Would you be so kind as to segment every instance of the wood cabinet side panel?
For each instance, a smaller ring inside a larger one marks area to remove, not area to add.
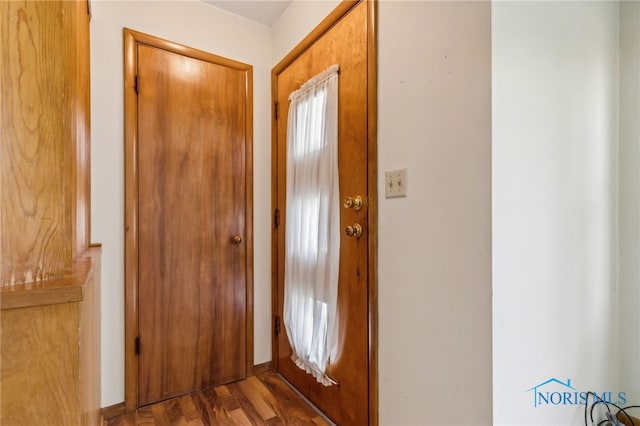
[[[79,377],[78,372],[79,356],[78,333],[79,303],[65,303],[56,305],[36,306],[28,308],[1,310],[1,366],[0,423],[5,426],[60,425],[79,425]]]
[[[95,426],[100,425],[101,405],[101,354],[101,343],[100,323],[101,313],[100,306],[101,248],[92,246],[87,253],[92,258],[93,268],[84,287],[84,299],[80,304],[80,407],[81,425],[86,426]]]
[[[70,47],[69,26],[75,3],[66,1],[8,1],[0,5],[0,52],[3,59],[0,63],[0,86],[2,90],[0,109],[0,208],[0,286],[5,286],[59,278],[71,262],[71,226],[67,215],[69,191],[67,183],[71,130],[69,119],[71,105],[69,80],[73,75],[74,55]]]

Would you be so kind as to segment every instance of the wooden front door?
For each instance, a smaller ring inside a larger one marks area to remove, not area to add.
[[[216,385],[244,378],[247,374],[249,343],[249,278],[248,272],[251,227],[250,192],[251,101],[249,97],[250,70],[247,66],[167,42],[153,44],[139,42],[134,45],[136,72],[133,89],[136,93],[137,137],[127,148],[136,172],[128,177],[128,194],[136,193],[126,211],[135,210],[136,217],[129,216],[133,224],[126,232],[136,232],[137,251],[127,251],[127,257],[137,255],[138,391],[137,404],[141,406]]]
[[[279,213],[279,225],[274,228],[275,308],[276,337],[274,341],[274,359],[279,372],[338,425],[366,425],[377,421],[370,414],[370,376],[375,377],[375,302],[373,277],[370,277],[371,253],[374,242],[375,220],[374,213],[375,175],[368,167],[375,159],[374,151],[369,151],[372,125],[369,112],[368,47],[368,24],[370,3],[362,2],[356,5],[344,3],[338,8],[351,9],[333,25],[327,24],[328,30],[298,55],[293,51],[294,60],[286,59],[274,69],[274,95],[277,106],[274,147],[276,166],[274,185],[274,201]],[[341,199],[359,196],[365,201],[361,209],[341,208],[340,220],[342,229],[357,223],[365,230],[359,238],[342,234],[341,238],[338,299],[339,341],[339,356],[329,365],[327,373],[338,385],[326,387],[316,382],[313,377],[297,367],[290,358],[292,353],[284,325],[277,326],[283,317],[285,232],[287,224],[286,203],[286,167],[287,119],[290,94],[311,78],[334,64],[339,65],[339,118],[339,182]]]

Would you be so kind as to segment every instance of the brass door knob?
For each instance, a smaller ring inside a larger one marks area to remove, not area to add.
[[[232,242],[235,244],[240,244],[242,241],[242,237],[238,235],[236,235],[232,238]]]
[[[347,236],[352,237],[358,238],[362,235],[363,231],[363,229],[361,225],[357,223],[354,224],[346,227],[345,232]]]
[[[348,208],[352,208],[356,211],[359,211],[363,206],[363,202],[362,197],[358,195],[359,196],[351,197],[349,196],[345,197],[344,201],[343,202],[343,206],[348,209]]]

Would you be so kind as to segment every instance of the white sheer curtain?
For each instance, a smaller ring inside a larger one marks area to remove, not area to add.
[[[327,386],[335,383],[326,374],[326,368],[330,360],[335,359],[337,351],[337,322],[336,317],[340,240],[340,209],[338,163],[338,101],[338,66],[334,65],[310,80],[290,95],[287,135],[286,233],[284,309],[284,322],[293,353],[292,358],[298,367],[313,375],[319,382]]]

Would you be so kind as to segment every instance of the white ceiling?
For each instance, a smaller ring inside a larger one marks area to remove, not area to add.
[[[266,26],[272,28],[276,21],[290,4],[293,0],[203,0],[207,3]]]

